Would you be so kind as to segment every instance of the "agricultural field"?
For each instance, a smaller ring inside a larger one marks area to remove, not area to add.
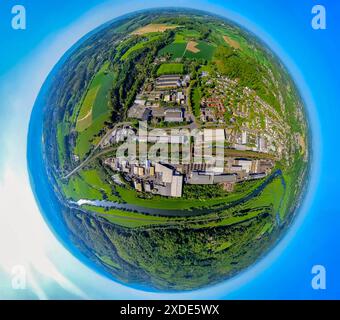
[[[223,38],[227,44],[234,48],[235,49],[240,49],[241,47],[239,43],[240,42],[238,42],[230,37],[229,37],[225,35],[224,34]]]
[[[216,47],[203,41],[200,41],[196,42],[190,41],[187,46],[184,56],[185,58],[192,59],[203,59],[209,61],[211,61],[213,57]],[[195,43],[195,45],[193,46],[189,44]]]
[[[91,126],[93,122],[97,120],[101,116],[108,113],[109,107],[109,100],[108,93],[111,87],[114,80],[112,72],[108,71],[109,65],[107,61],[96,75],[92,81],[90,86],[81,105],[79,113],[77,117],[77,123],[76,128],[78,132],[82,132]]]
[[[189,41],[187,44],[186,51],[193,52],[191,53],[196,53],[200,52],[200,49],[197,48],[198,43],[194,41]]]
[[[159,51],[159,55],[162,56],[169,54],[173,60],[180,58],[182,58],[185,52],[187,44],[185,43],[187,42],[174,42],[170,44],[169,44]]]
[[[176,35],[174,42],[168,45],[159,52],[159,56],[170,55],[172,60],[184,58],[193,59],[204,59],[208,61],[212,60],[216,47],[204,41],[194,41],[192,40],[186,41],[184,36],[180,35]]]
[[[110,90],[115,79],[114,73],[108,69],[109,65],[107,62],[95,76],[82,102],[76,124],[76,129],[78,133],[76,146],[75,147],[75,153],[81,160],[88,153],[92,145],[98,141],[97,134],[102,130],[104,123],[110,117]]]
[[[153,33],[164,32],[167,30],[170,30],[175,29],[179,26],[175,25],[167,24],[156,24],[152,23],[138,29],[131,34],[137,35],[141,35]]]
[[[178,32],[178,35],[182,35],[187,41],[191,40],[195,40],[200,38],[201,37],[201,33],[199,31],[191,29],[192,30],[184,29],[183,29]]]

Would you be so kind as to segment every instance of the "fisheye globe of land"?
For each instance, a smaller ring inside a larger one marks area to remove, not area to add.
[[[55,213],[68,230],[70,242],[87,258],[90,265],[115,280],[132,285],[165,290],[190,290],[213,284],[229,278],[255,263],[275,244],[291,224],[303,195],[308,170],[308,127],[303,103],[291,78],[278,58],[255,36],[228,20],[199,11],[173,9],[146,11],[122,17],[95,31],[68,53],[58,68],[47,93],[44,109],[43,150],[46,170],[61,209]]]

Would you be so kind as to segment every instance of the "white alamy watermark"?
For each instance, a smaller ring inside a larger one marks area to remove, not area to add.
[[[325,290],[326,288],[326,268],[322,265],[314,265],[312,268],[311,273],[314,275],[311,282],[311,285],[314,290]]]
[[[327,26],[326,21],[326,10],[325,6],[321,5],[316,5],[312,7],[312,11],[313,17],[311,23],[313,29],[316,30],[325,30]]]
[[[27,25],[26,24],[26,8],[22,5],[15,5],[14,7],[13,5],[11,12],[13,15],[11,23],[12,28],[15,30],[26,30]]]
[[[140,121],[138,130],[131,128],[132,127],[122,129],[120,136],[120,141],[124,139],[123,143],[117,147],[116,154],[116,158],[120,160],[128,160],[130,164],[144,163],[147,159],[153,162],[163,162],[171,164],[200,164],[204,163],[212,165],[216,168],[224,168],[225,153],[225,129],[200,129],[178,128],[165,129],[163,128],[152,128],[148,131],[148,123],[145,121]]]

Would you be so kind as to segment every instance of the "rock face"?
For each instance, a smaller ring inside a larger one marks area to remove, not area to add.
[[[308,179],[309,157],[308,127],[303,103],[294,83],[278,58],[255,36],[229,21],[200,11],[173,9],[145,11],[119,18],[90,35],[67,54],[57,66],[43,90],[35,107],[35,114],[43,113],[41,152],[33,156],[40,158],[50,193],[37,187],[40,176],[30,162],[31,174],[37,196],[46,218],[74,253],[82,253],[85,263],[115,280],[132,285],[169,290],[190,290],[216,283],[229,278],[250,266],[271,249],[290,225],[298,209]],[[54,204],[52,212],[42,199]]]

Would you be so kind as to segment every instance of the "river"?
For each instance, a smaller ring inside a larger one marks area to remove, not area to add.
[[[238,200],[229,203],[224,205],[219,205],[210,207],[190,209],[185,210],[181,209],[163,209],[151,208],[125,203],[121,203],[104,200],[90,200],[82,199],[76,202],[70,200],[69,202],[71,206],[76,205],[80,206],[83,205],[89,205],[98,207],[119,209],[141,213],[146,214],[158,216],[181,217],[186,217],[204,215],[208,214],[215,213],[226,210],[237,205],[244,203],[259,195],[269,183],[271,183],[275,178],[280,177],[283,185],[285,189],[285,183],[283,178],[281,169],[279,169],[274,172],[259,186],[246,196]],[[283,196],[280,203],[280,208],[283,198]],[[279,212],[277,214],[279,217]]]

